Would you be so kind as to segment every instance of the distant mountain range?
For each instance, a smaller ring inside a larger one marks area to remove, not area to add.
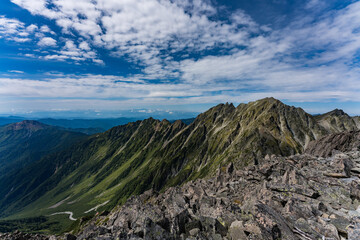
[[[0,117],[0,126],[6,125],[12,123],[20,122],[21,121],[26,120],[25,118],[14,116],[10,116],[6,117]]]
[[[58,119],[48,118],[34,119],[37,121],[49,125],[56,126],[75,131],[84,133],[90,135],[96,133],[103,132],[115,126],[121,125],[138,120],[140,119],[135,118],[127,118],[119,118],[97,119]],[[0,117],[0,126],[25,120],[29,120],[21,117],[15,117],[11,116],[9,117]]]
[[[102,209],[110,209],[119,204],[123,203],[133,194],[140,194],[149,189],[161,191],[171,186],[179,185],[187,181],[213,176],[215,172],[231,163],[238,169],[251,165],[257,165],[268,153],[285,156],[303,152],[310,142],[332,133],[359,129],[359,118],[351,117],[339,110],[314,117],[301,109],[286,105],[273,98],[267,98],[237,106],[227,103],[218,105],[201,114],[188,125],[179,120],[172,122],[165,120],[160,121],[150,118],[114,127],[105,132],[85,137],[78,135],[79,142],[58,141],[57,151],[34,157],[36,159],[14,166],[18,171],[8,174],[5,180],[0,181],[0,207],[1,217],[8,219],[16,219],[37,216],[46,216],[47,221],[53,221],[50,231],[61,231],[71,227],[72,221],[58,215],[50,216],[57,213],[72,212],[72,218],[79,218],[86,215],[92,215]],[[19,128],[24,128],[23,136],[29,136],[29,132],[40,131],[45,125],[34,122],[24,123],[5,126],[15,132]],[[36,146],[22,144],[14,140],[5,140],[16,152],[17,146],[25,148],[18,151],[22,153]],[[57,129],[62,135],[53,135],[53,139],[60,140],[70,132]],[[44,138],[35,145],[41,146],[49,141]]]
[[[84,133],[90,135],[97,133],[103,132],[111,128],[116,126],[125,124],[139,120],[142,120],[142,118],[129,118],[124,117],[120,118],[113,118],[91,119],[58,119],[48,118],[34,119],[37,121],[45,124],[60,127],[69,130]],[[0,126],[12,123],[21,122],[19,121],[30,120],[25,118],[13,116],[7,117],[0,117]],[[189,124],[196,118],[188,118],[186,119],[181,119],[185,124]]]

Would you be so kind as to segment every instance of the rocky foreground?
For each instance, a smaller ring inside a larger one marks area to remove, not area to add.
[[[219,170],[215,178],[190,182],[180,187],[171,188],[161,194],[150,191],[128,200],[122,207],[115,209],[107,216],[97,217],[78,234],[78,239],[290,239],[360,239],[360,184],[358,166],[360,166],[360,152],[356,150],[344,153],[338,152],[331,157],[321,158],[304,155],[285,157],[268,156],[256,166],[247,167],[243,170],[235,170],[231,164],[227,167]]]
[[[360,183],[358,167],[360,166],[360,154],[358,150],[342,153],[334,153],[332,157],[325,158],[308,155],[300,155],[288,157],[267,156],[262,162],[255,166],[248,167],[243,170],[235,170],[232,164],[219,170],[215,178],[190,182],[180,187],[169,188],[165,193],[146,192],[142,195],[130,198],[125,205],[115,209],[106,216],[98,216],[85,226],[82,231],[77,237],[69,235],[60,239],[72,239],[290,239],[360,239]],[[17,233],[0,235],[0,239],[57,239],[54,237]]]

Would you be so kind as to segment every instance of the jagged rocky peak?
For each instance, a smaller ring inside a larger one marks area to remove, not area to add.
[[[270,103],[283,104],[281,101],[273,97],[265,97],[265,98],[254,101],[255,102],[262,103],[266,102]]]
[[[305,115],[306,115],[305,111],[300,108],[296,108],[292,106],[288,106],[279,100],[272,97],[268,97],[256,101],[250,102],[246,104],[244,103],[239,104],[237,107],[234,107],[233,103],[218,104],[218,105],[211,108],[207,111],[199,115],[198,118],[202,120],[206,118],[213,117],[218,117],[220,116],[225,117],[229,117],[234,116],[235,111],[242,114],[246,111],[251,112],[251,114],[256,120],[256,116],[253,116],[254,114],[259,115],[265,112],[273,112],[280,113],[284,112],[284,108],[288,111],[294,111],[300,112]]]
[[[216,120],[222,119],[221,124],[225,118],[229,120],[238,120],[238,115],[245,115],[249,117],[249,121],[256,120],[258,117],[260,115],[267,112],[274,112],[279,113],[283,112],[283,109],[299,110],[299,109],[305,113],[301,108],[297,108],[287,105],[283,103],[279,100],[272,97],[261,99],[256,101],[250,102],[246,104],[242,103],[236,107],[231,103],[219,104],[216,106],[211,108],[207,111],[199,115],[195,122],[210,120],[211,123],[219,123]]]
[[[7,125],[7,129],[10,130],[21,130],[25,129],[26,130],[35,131],[43,129],[50,127],[50,126],[47,125],[39,122],[38,121],[30,120],[25,120],[20,122]]]
[[[233,112],[235,109],[234,105],[231,103],[221,103],[223,104],[219,104],[211,108],[202,114],[205,115],[224,114],[227,114]]]
[[[183,121],[179,120],[175,120],[177,121],[174,121],[172,125],[175,127],[183,125],[186,125]]]
[[[342,109],[337,109],[337,108],[325,114],[329,115],[333,115],[340,116],[347,115],[347,116],[349,115],[345,113]]]
[[[162,124],[167,125],[171,124],[167,119],[163,119],[161,122]]]
[[[272,105],[279,106],[285,106],[285,104],[279,100],[275,98],[271,97],[268,97],[254,101],[248,103],[250,104],[261,105],[270,105],[274,106]]]
[[[274,153],[282,155],[288,155],[302,152],[309,142],[328,133],[324,128],[317,124],[314,118],[302,109],[289,106],[274,98],[270,97],[256,101],[238,105],[236,108],[230,103],[220,104],[199,115],[191,127],[199,132],[199,128],[203,129],[201,134],[206,134],[205,140],[202,140],[206,149],[202,150],[205,154],[210,149],[218,149],[220,154],[225,151],[229,151],[228,160],[232,160],[232,153],[237,153],[241,158],[243,162],[249,162],[246,159],[260,158],[269,153]],[[212,141],[213,139],[217,139],[216,148]],[[198,139],[203,139],[197,133]],[[204,153],[201,157],[206,157]],[[195,136],[194,134],[189,136]]]
[[[352,118],[346,113],[342,110],[340,109],[336,109],[327,113],[315,116],[316,121],[330,133],[346,131],[352,131],[357,130],[359,129],[359,125],[356,120],[356,118]]]
[[[235,111],[235,106],[231,103],[227,103],[223,104],[223,103],[215,106],[211,108],[205,112],[198,115],[191,125],[198,126],[199,124],[208,127],[213,126],[218,124],[222,124],[225,120],[226,119],[231,118],[231,117]]]
[[[326,130],[319,126],[311,115],[306,113],[303,109],[287,105],[274,98],[265,98],[263,99],[245,104],[240,104],[237,109],[239,118],[247,124],[245,125],[251,125],[254,131],[257,129],[262,130],[284,142],[284,144],[294,146],[299,152],[302,147],[306,146],[309,141],[315,139],[319,136],[326,134]]]
[[[287,112],[293,112],[297,114],[307,115],[307,114],[303,109],[294,107],[295,106],[290,106],[285,104],[279,100],[272,97],[268,97],[256,101],[250,102],[247,104],[242,103],[237,106],[237,111],[241,113],[245,111],[252,111],[252,115],[258,115],[265,114],[270,112],[278,114],[283,114]]]

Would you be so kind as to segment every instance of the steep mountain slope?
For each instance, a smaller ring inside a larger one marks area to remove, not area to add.
[[[354,116],[356,117],[352,117],[352,118],[354,121],[358,129],[360,130],[360,116]]]
[[[132,178],[139,175],[133,171],[139,171],[139,167],[143,168],[147,165],[151,164],[150,158],[161,146],[164,142],[174,136],[185,124],[179,121],[175,122],[171,125],[168,121],[160,121],[152,119],[148,119],[143,121],[139,121],[122,126],[116,127],[102,134],[93,135],[79,144],[73,146],[68,150],[47,156],[39,162],[17,174],[6,189],[0,189],[0,193],[5,196],[0,202],[0,206],[4,215],[32,202],[45,193],[36,208],[29,207],[33,213],[35,209],[44,208],[40,211],[50,212],[54,212],[53,208],[48,209],[43,207],[48,205],[49,207],[59,201],[71,196],[71,200],[82,200],[77,198],[81,197],[83,201],[75,202],[70,208],[74,207],[84,211],[90,208],[91,205],[90,200],[98,201],[102,198],[95,198],[99,195],[106,192],[105,196],[109,198],[114,197],[113,189],[118,189],[120,186],[115,186],[121,178],[124,186],[126,182],[131,180],[128,175]],[[137,190],[140,193],[147,185],[147,183],[142,183]],[[24,180],[24,176],[32,176],[31,182]],[[17,194],[20,190],[22,195]],[[11,191],[8,189],[16,189]],[[64,206],[59,206],[59,209]]]
[[[24,121],[15,123],[0,127],[0,179],[22,168],[28,164],[39,159],[49,153],[56,150],[60,150],[67,146],[84,137],[85,135],[78,133],[63,130],[34,121]]]
[[[331,132],[315,122],[314,116],[309,115],[300,108],[290,107],[273,98],[264,99],[235,107],[231,104],[220,104],[199,115],[188,127],[180,121],[172,123],[165,120],[161,121],[150,119],[115,127],[104,133],[94,135],[65,151],[47,156],[33,166],[20,172],[9,185],[7,189],[0,191],[5,198],[0,201],[0,209],[3,216],[10,215],[14,218],[52,214],[72,211],[75,218],[92,213],[99,209],[109,208],[125,201],[131,195],[141,193],[151,188],[160,190],[192,180],[213,175],[219,167],[225,166],[231,161],[238,169],[250,164],[256,164],[267,154],[289,155],[302,152],[309,142]],[[32,176],[32,182],[24,181],[24,176]],[[23,195],[15,194],[9,189],[18,189]]]
[[[351,117],[342,110],[338,109],[329,112],[321,115],[315,116],[316,121],[322,126],[329,131],[332,132],[352,131],[360,129],[355,119]]]

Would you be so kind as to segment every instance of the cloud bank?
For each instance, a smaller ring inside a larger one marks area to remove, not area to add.
[[[134,106],[155,105],[164,102],[169,105],[203,103],[226,101],[242,102],[268,96],[272,96],[290,101],[360,101],[360,74],[358,65],[360,54],[360,2],[354,2],[342,8],[329,10],[321,13],[312,9],[326,6],[326,1],[309,1],[304,4],[307,14],[301,15],[282,28],[272,29],[271,26],[259,24],[244,11],[239,9],[232,11],[214,5],[205,0],[140,0],[136,1],[98,0],[94,1],[82,0],[39,0],[35,2],[31,0],[10,0],[15,4],[27,10],[34,16],[40,16],[54,23],[62,31],[56,33],[48,26],[35,23],[24,23],[18,20],[0,16],[0,37],[18,43],[36,41],[37,52],[29,52],[27,56],[47,61],[72,62],[78,64],[87,62],[103,66],[107,65],[105,55],[124,60],[136,66],[139,71],[121,76],[85,74],[70,74],[38,80],[35,79],[0,77],[0,95],[14,98],[47,99],[71,99],[76,104],[90,98],[95,106],[105,102]],[[227,18],[220,17],[225,9],[228,13]]]

